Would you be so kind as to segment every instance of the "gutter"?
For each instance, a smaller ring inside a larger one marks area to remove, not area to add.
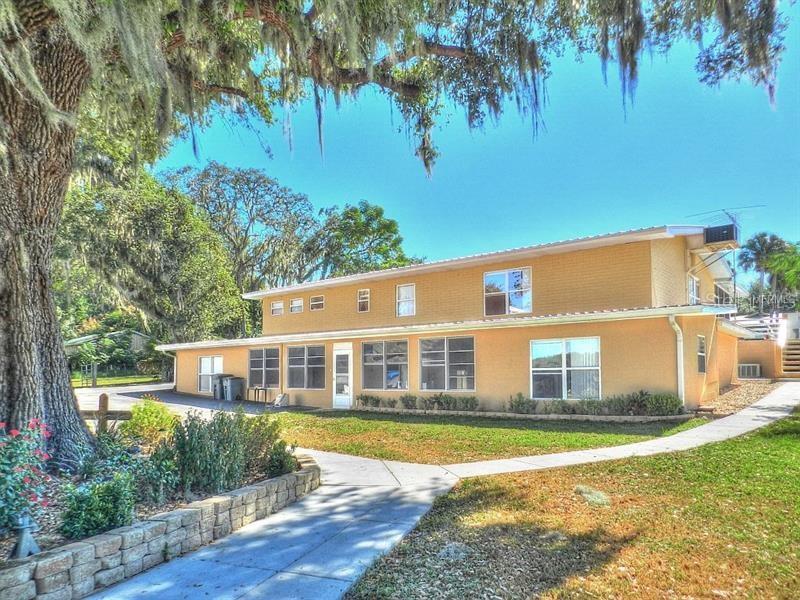
[[[668,319],[671,326],[675,332],[676,336],[676,349],[677,371],[678,394],[682,403],[685,404],[684,370],[684,354],[683,333],[676,320],[675,315],[669,315]]]

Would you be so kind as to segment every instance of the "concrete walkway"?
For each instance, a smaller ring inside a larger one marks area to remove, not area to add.
[[[462,477],[535,470],[684,450],[738,436],[787,416],[800,402],[800,383],[787,383],[742,412],[673,436],[610,448],[440,466],[383,461],[310,450],[303,451],[314,456],[322,468],[322,488],[269,518],[254,523],[194,553],[162,565],[92,597],[120,600],[155,597],[161,600],[206,598],[235,599],[288,598],[322,600],[340,598],[374,560],[395,546],[428,510],[436,497],[448,491]]]

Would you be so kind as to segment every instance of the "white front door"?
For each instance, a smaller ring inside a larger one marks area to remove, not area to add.
[[[351,408],[353,398],[352,391],[352,343],[334,343],[333,356],[333,408],[341,408],[346,409]]]

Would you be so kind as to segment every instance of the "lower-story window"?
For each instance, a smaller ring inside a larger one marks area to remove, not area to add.
[[[279,353],[279,348],[267,348],[263,349],[254,349],[249,351],[249,387],[275,388],[279,387],[280,360]]]
[[[535,399],[600,399],[600,338],[590,338],[554,339],[531,341],[531,397]]]
[[[325,346],[298,346],[288,348],[288,387],[302,389],[325,389]]]
[[[449,338],[432,338],[420,340],[420,358],[421,372],[420,386],[422,390],[475,390],[475,368],[474,337],[451,337]]]
[[[362,358],[363,388],[375,390],[390,389],[408,389],[408,342],[404,340],[389,341],[367,342],[362,343]]]
[[[198,381],[198,392],[212,392],[212,375],[223,373],[223,360],[222,356],[199,356]]]

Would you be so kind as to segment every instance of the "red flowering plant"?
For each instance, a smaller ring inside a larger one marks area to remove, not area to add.
[[[33,517],[47,504],[44,494],[44,485],[50,478],[44,471],[45,464],[49,457],[43,449],[45,440],[50,434],[45,424],[37,419],[33,419],[21,430],[7,427],[6,423],[0,421],[0,530],[13,526],[21,515],[27,512]]]

